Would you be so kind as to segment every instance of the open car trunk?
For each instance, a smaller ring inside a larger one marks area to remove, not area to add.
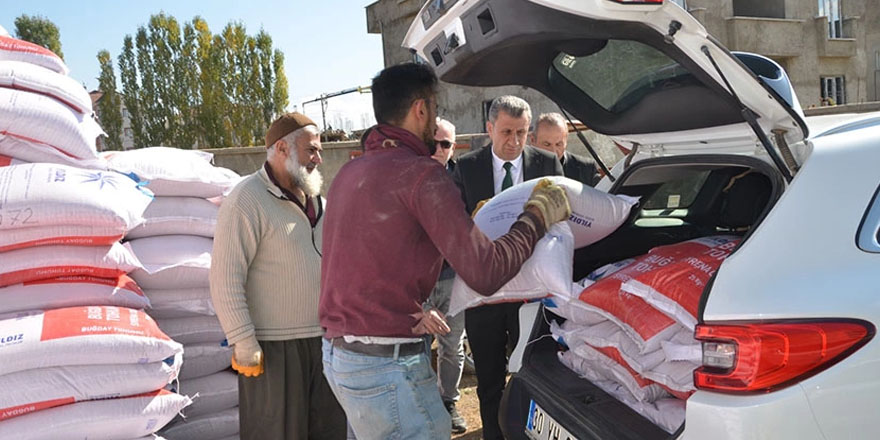
[[[641,197],[641,202],[624,225],[603,240],[575,252],[575,280],[604,265],[647,253],[652,248],[715,235],[738,235],[747,241],[749,232],[759,223],[781,194],[784,184],[777,171],[765,162],[750,157],[709,155],[694,155],[642,161],[628,168],[610,192]],[[502,403],[502,427],[508,439],[527,439],[526,424],[535,403],[576,439],[663,439],[676,437],[559,362],[558,352],[567,349],[550,336],[550,321],[565,321],[544,308],[536,321],[523,355],[523,368],[509,381]],[[711,286],[711,281],[703,292],[701,310]]]

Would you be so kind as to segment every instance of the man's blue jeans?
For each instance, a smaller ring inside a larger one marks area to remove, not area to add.
[[[358,440],[413,439],[449,439],[451,435],[451,418],[443,405],[437,387],[437,380],[426,352],[413,356],[383,357],[365,355],[334,347],[329,340],[323,339],[323,361],[325,377],[342,407]]]

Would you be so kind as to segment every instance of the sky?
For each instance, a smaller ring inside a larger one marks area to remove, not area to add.
[[[376,0],[260,0],[252,2],[223,0],[155,0],[145,1],[89,0],[82,1],[40,0],[15,1],[0,0],[5,12],[0,17],[0,23],[10,34],[14,34],[14,19],[22,14],[45,16],[59,27],[64,58],[71,71],[70,75],[91,90],[97,89],[99,66],[96,55],[102,49],[108,50],[115,61],[120,53],[124,37],[135,34],[139,26],[145,26],[151,15],[161,12],[174,17],[182,24],[198,15],[205,19],[213,33],[219,33],[231,20],[243,23],[251,36],[263,28],[272,38],[274,47],[284,51],[286,73],[289,84],[289,109],[303,111],[302,103],[322,94],[370,84],[370,79],[384,67],[380,34],[367,34],[365,7]],[[362,128],[363,113],[372,118],[371,95],[355,93],[328,99],[327,123],[338,128],[334,120],[350,118],[354,129]],[[321,124],[320,103],[311,103],[304,107],[305,113]],[[118,65],[114,63],[118,80]]]

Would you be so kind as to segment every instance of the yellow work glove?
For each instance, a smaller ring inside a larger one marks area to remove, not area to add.
[[[263,373],[263,353],[259,344],[255,337],[252,336],[234,344],[233,349],[232,366],[235,371],[247,377],[256,377]]]
[[[471,214],[471,219],[475,218],[475,217],[477,213],[490,199],[485,199],[480,201],[476,204],[475,208]]]
[[[571,210],[565,190],[561,187],[553,183],[548,179],[542,179],[534,188],[530,197],[524,206],[524,211],[531,208],[536,210],[540,213],[545,226],[545,230],[549,230],[550,226],[557,222],[568,219],[571,214]]]

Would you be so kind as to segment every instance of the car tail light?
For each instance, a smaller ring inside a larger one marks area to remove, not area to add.
[[[696,327],[695,337],[703,343],[703,365],[694,372],[694,382],[697,389],[733,393],[769,392],[805,379],[829,367],[848,356],[869,341],[875,333],[873,325],[864,321],[854,320],[823,320],[819,321],[786,321],[771,323],[741,323],[725,325],[701,324]]]

